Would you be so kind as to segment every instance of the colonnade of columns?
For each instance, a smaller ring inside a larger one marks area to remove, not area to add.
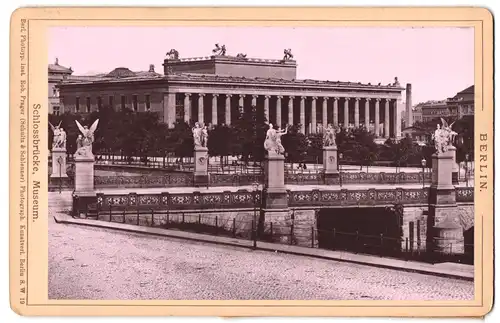
[[[187,122],[192,120],[215,125],[222,123],[230,125],[233,120],[231,116],[236,101],[233,96],[237,98],[238,108],[244,108],[248,105],[263,109],[265,118],[271,123],[281,126],[299,124],[301,133],[312,133],[321,132],[326,125],[331,124],[335,127],[350,128],[364,127],[374,133],[377,138],[401,137],[401,123],[397,99],[391,98],[384,98],[313,96],[273,95],[220,94],[204,93],[169,93],[168,102],[175,101],[175,95],[184,95],[183,104],[184,111],[183,119]],[[193,116],[192,104],[195,99],[197,100],[197,115]],[[173,124],[175,112],[170,112],[167,121]],[[210,100],[206,96],[211,98],[211,108],[206,110],[204,104],[209,104]],[[219,103],[220,98],[225,101],[223,110]],[[206,112],[211,112],[211,116],[205,116]],[[223,111],[224,116],[218,116]]]

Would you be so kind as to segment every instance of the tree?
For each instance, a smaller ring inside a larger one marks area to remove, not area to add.
[[[307,155],[316,160],[320,163],[323,163],[323,134],[319,133],[312,133],[314,134],[309,134],[307,137],[309,143],[310,143],[307,151]]]
[[[254,106],[245,110],[240,107],[240,112],[236,121],[232,126],[234,130],[233,134],[234,142],[232,146],[232,151],[233,155],[241,155],[244,162],[248,163],[250,157],[252,157],[254,161],[263,161],[265,154],[265,150],[263,144],[268,126],[263,111],[259,110]]]
[[[288,128],[288,133],[281,138],[283,146],[287,155],[288,161],[293,163],[296,162],[303,162],[309,147],[309,142],[307,138],[304,134],[300,132],[300,125],[295,125]]]
[[[391,138],[387,140],[385,144],[388,148],[391,155],[391,159],[396,167],[396,172],[399,172],[399,168],[402,166],[406,166],[409,159],[410,159],[415,155],[419,155],[415,148],[415,146],[410,136],[406,136],[406,137],[398,141]]]
[[[210,156],[220,156],[221,169],[224,167],[223,162],[223,157],[229,155],[233,146],[233,135],[234,129],[229,127],[225,125],[217,125],[211,132],[210,130],[208,145],[209,152]]]
[[[176,156],[183,158],[184,157],[192,157],[194,152],[194,142],[191,127],[185,122],[177,122],[174,124],[174,128],[168,130],[168,133],[166,137],[166,143],[168,150],[174,152]],[[209,140],[210,143],[210,137]]]
[[[367,168],[368,173],[368,167],[372,165],[374,161],[378,159],[379,154],[378,150],[378,146],[375,142],[375,136],[364,128],[357,128],[352,131],[352,140],[350,141],[353,146],[352,153],[356,160],[360,161],[360,169],[364,164]]]

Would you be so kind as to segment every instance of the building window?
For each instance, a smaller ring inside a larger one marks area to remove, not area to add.
[[[100,97],[97,97],[97,107],[98,111],[100,111],[102,107],[102,97],[98,96]]]
[[[151,105],[150,99],[150,95],[146,95],[146,111],[150,111],[151,108],[150,103]]]
[[[121,107],[122,111],[125,110],[126,106],[126,98],[123,94],[121,97]]]
[[[53,97],[58,97],[57,89],[55,88],[53,88]]]
[[[86,100],[86,112],[89,113],[91,112],[91,101],[90,97],[87,97]]]
[[[60,115],[60,107],[58,106],[53,106],[53,110],[52,114],[57,116]]]
[[[138,97],[137,95],[133,95],[133,108],[136,113],[138,110]]]
[[[76,97],[75,110],[76,113],[79,113],[80,111],[80,98],[78,97]]]
[[[108,104],[110,109],[114,109],[114,98],[113,96],[109,96],[108,99]]]

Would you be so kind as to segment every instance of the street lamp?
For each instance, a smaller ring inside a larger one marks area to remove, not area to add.
[[[62,169],[61,169],[63,162],[63,157],[61,156],[59,156],[57,160],[57,161],[59,165],[59,194],[61,194],[62,186]]]
[[[256,246],[257,234],[257,214],[256,216],[257,210],[257,194],[259,187],[259,183],[255,182],[252,185],[253,196],[254,208],[254,213],[252,229],[253,243],[253,248],[256,249],[257,245]]]
[[[425,158],[424,157],[421,161],[422,169],[422,186],[424,190],[425,188],[425,170],[426,164],[427,162]]]
[[[465,157],[466,162],[465,165],[465,175],[466,187],[470,186],[469,185],[468,169],[469,169],[468,165],[469,159],[469,154],[466,154]]]
[[[339,155],[338,167],[339,169],[339,183],[341,188],[342,186],[342,172],[341,174],[342,170],[341,161],[343,159],[343,155],[341,152]]]

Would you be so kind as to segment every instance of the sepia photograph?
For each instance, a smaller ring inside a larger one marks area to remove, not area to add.
[[[48,28],[49,243],[48,299],[142,300],[474,300],[474,28],[442,27],[85,27],[59,26]]]
[[[11,17],[10,202],[10,295],[12,311],[21,315],[93,316],[342,317],[474,317],[488,314],[493,304],[493,58],[492,15],[484,8],[155,8],[88,8],[27,8],[16,11]]]

